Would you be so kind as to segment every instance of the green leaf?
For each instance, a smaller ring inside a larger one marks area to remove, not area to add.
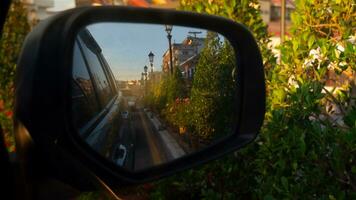
[[[298,167],[298,163],[297,162],[293,162],[292,165],[293,170],[296,170]]]
[[[265,195],[263,199],[266,200],[274,200],[274,197],[270,194],[266,195]]]
[[[304,32],[302,36],[304,41],[307,41],[309,37],[309,32]]]
[[[297,50],[299,46],[298,42],[295,40],[294,41],[293,39],[292,44],[293,51],[297,51]]]
[[[300,150],[303,156],[305,153],[306,147],[304,139],[305,135],[304,132],[299,139],[300,143]]]
[[[315,41],[315,36],[313,35],[311,35],[308,40],[308,46],[310,49],[313,45]]]
[[[287,190],[288,190],[288,182],[287,178],[283,176],[282,178],[281,176],[281,182],[283,187]]]
[[[352,166],[352,170],[351,168],[352,173],[356,174],[356,166]]]

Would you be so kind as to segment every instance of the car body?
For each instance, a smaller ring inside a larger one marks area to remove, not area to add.
[[[110,148],[107,143],[111,139],[117,137],[120,128],[119,101],[118,94],[114,78],[111,70],[103,55],[99,46],[92,37],[89,31],[85,29],[79,33],[74,46],[73,70],[72,85],[72,99],[73,103],[72,110],[74,122],[79,129],[80,136],[94,149],[107,157],[112,154],[112,152],[108,152]],[[127,119],[128,112],[126,116]]]
[[[121,111],[121,115],[123,119],[128,119],[129,115],[129,112],[127,111],[123,111],[122,113]]]
[[[112,159],[117,165],[122,166],[124,165],[127,155],[127,148],[123,145],[121,144],[117,146],[116,147],[114,151]]]

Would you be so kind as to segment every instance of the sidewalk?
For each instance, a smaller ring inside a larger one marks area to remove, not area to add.
[[[162,125],[158,119],[154,114],[152,118],[151,117],[152,112],[146,111],[145,112],[148,118],[154,126],[163,142],[166,148],[172,157],[174,159],[179,158],[185,155],[186,155],[186,153],[175,140],[169,133],[167,130],[160,130],[160,128]]]

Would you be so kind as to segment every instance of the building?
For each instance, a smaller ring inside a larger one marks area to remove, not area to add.
[[[282,0],[259,0],[259,2],[262,18],[264,22],[268,25],[268,31],[271,36],[270,38],[271,40],[269,47],[271,48],[273,53],[277,56],[279,63],[280,57],[280,52],[276,47],[280,44],[281,36],[281,4]],[[295,9],[294,0],[285,0],[286,2],[286,7],[285,30],[285,35],[287,36],[289,35],[289,31],[291,24],[291,14],[294,9]]]
[[[39,21],[43,20],[58,12],[76,7],[84,6],[101,5],[124,5],[125,0],[65,0],[67,1],[61,0],[21,0],[22,3],[27,7],[28,11],[28,18],[30,22],[30,24],[35,25]]]
[[[180,64],[179,67],[182,72],[183,77],[187,79],[193,79],[194,74],[195,70],[195,66],[197,65],[199,60],[200,54],[198,54],[189,58]]]
[[[21,0],[21,1],[27,9],[28,11],[28,16],[29,24],[32,26],[36,25],[38,22],[43,20],[57,13],[65,10],[70,9],[75,7],[75,3],[74,0],[65,0],[67,1],[59,0]]]
[[[124,1],[122,0],[75,0],[75,4],[77,7],[84,6],[91,6],[108,5],[123,5],[124,3]]]
[[[22,0],[22,4],[23,2],[28,11],[28,19],[30,23],[30,24],[34,25],[35,24],[39,21],[45,19],[51,15],[46,9],[54,7],[54,0]]]
[[[198,56],[204,47],[205,38],[201,38],[193,36],[188,36],[181,42],[183,43],[173,43],[172,46],[172,55],[173,67],[177,67],[181,70],[184,77],[187,78],[191,79],[193,76],[195,70],[195,66],[198,60]],[[163,56],[162,71],[165,72],[169,72],[170,70],[170,58],[169,49],[167,49]]]
[[[263,21],[268,25],[268,31],[274,36],[280,36],[280,29],[281,23],[280,25],[281,19],[281,1],[283,0],[259,0],[262,17]],[[286,0],[286,32],[288,35],[288,30],[291,24],[291,12],[295,9],[294,0]]]
[[[179,5],[179,0],[75,0],[77,6],[99,5],[125,5],[141,7],[147,7],[166,8],[177,8]]]
[[[281,31],[280,27],[281,19],[281,0],[272,0],[271,7],[270,21],[268,24],[268,31],[274,35],[276,36],[280,36]],[[285,20],[286,24],[286,35],[288,35],[288,31],[290,27],[291,23],[291,14],[295,8],[294,1],[295,0],[286,0],[286,16]]]

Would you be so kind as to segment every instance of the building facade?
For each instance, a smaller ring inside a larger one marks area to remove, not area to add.
[[[282,0],[259,0],[260,8],[263,21],[268,25],[268,32],[272,34],[273,36],[278,37],[280,36],[281,29],[280,31],[281,26],[280,21],[281,23],[281,6]],[[295,9],[294,0],[286,0],[286,34],[288,34],[288,30],[291,24],[291,12]]]
[[[192,36],[188,36],[181,42],[183,43],[173,43],[172,46],[172,60],[174,68],[178,68],[182,73],[183,77],[190,79],[192,78],[195,70],[195,66],[198,60],[198,56],[203,49],[204,47],[205,38],[194,37]],[[167,49],[163,56],[162,71],[166,73],[170,71],[170,58],[169,49]]]

